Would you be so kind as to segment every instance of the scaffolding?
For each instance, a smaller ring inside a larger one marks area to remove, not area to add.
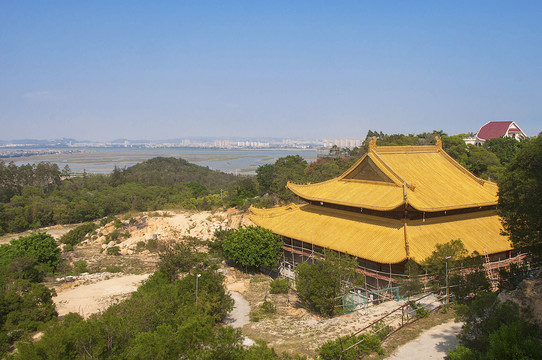
[[[399,294],[400,286],[396,286],[394,287],[390,287],[378,290],[354,290],[342,297],[342,302],[343,312],[346,314],[368,307],[370,305],[376,305],[385,301],[392,300],[398,301],[402,300]]]

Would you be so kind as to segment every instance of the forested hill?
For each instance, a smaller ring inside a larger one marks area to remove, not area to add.
[[[107,175],[85,173],[81,176],[72,176],[66,172],[61,172],[56,164],[45,163],[17,166],[12,162],[8,164],[0,161],[0,234],[7,232],[18,232],[56,224],[75,223],[94,220],[107,216],[129,211],[147,211],[172,207],[197,210],[207,210],[229,205],[234,198],[234,203],[241,202],[244,198],[256,196],[253,192],[240,191],[240,184],[251,180],[245,176],[238,176],[224,173],[190,163],[182,159],[168,158],[154,158],[126,169],[115,168],[111,174]]]
[[[175,158],[157,157],[130,167],[123,171],[116,169],[112,175],[113,177],[118,176],[117,172],[121,172],[126,182],[136,182],[151,186],[173,186],[178,183],[196,183],[205,186],[210,192],[220,191],[220,189],[225,189],[233,185],[239,180],[238,176],[214,170],[191,163],[181,158]]]

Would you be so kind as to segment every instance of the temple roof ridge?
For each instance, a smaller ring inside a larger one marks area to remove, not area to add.
[[[477,178],[442,149],[442,142],[438,136],[435,145],[409,146],[376,146],[376,138],[371,139],[368,152],[349,169],[339,177],[319,183],[300,185],[288,182],[287,187],[300,197],[309,201],[317,201],[357,207],[364,207],[381,211],[391,210],[408,205],[421,211],[440,211],[450,209],[470,208],[480,206],[497,205],[497,188],[496,184]]]

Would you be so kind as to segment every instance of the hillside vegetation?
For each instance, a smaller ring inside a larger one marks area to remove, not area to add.
[[[126,169],[115,168],[110,175],[90,174],[85,173],[80,176],[70,176],[66,172],[61,172],[56,164],[45,163],[17,166],[12,163],[6,164],[0,161],[0,234],[7,232],[17,232],[57,224],[75,223],[94,220],[107,216],[133,210],[137,211],[156,210],[169,206],[187,209],[207,210],[223,206],[230,201],[228,194],[234,193],[235,185],[245,178],[224,173],[189,163],[183,159],[167,158],[154,158]]]

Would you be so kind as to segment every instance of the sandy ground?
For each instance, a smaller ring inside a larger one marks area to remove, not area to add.
[[[5,244],[10,242],[11,240],[19,238],[21,236],[26,236],[30,235],[35,232],[44,232],[52,236],[57,240],[63,235],[78,225],[69,225],[57,225],[49,227],[42,228],[36,231],[26,231],[22,233],[12,234],[6,234],[0,237],[0,244]]]
[[[124,299],[137,289],[141,282],[148,278],[149,274],[131,275],[120,276],[90,284],[78,285],[75,283],[67,283],[56,287],[57,296],[53,298],[58,312],[60,316],[73,312],[79,313],[82,317],[87,317],[95,313],[103,311],[112,304]]]
[[[423,333],[416,339],[398,348],[391,356],[385,359],[392,360],[428,359],[444,359],[450,349],[455,348],[458,344],[457,336],[461,329],[462,323],[458,323],[451,321],[446,323],[436,326]]]
[[[123,272],[116,274],[108,274],[109,279],[79,280],[72,282],[58,282],[52,285],[57,293],[54,299],[59,315],[64,315],[70,312],[76,312],[85,317],[102,311],[112,304],[128,297],[156,268],[158,257],[156,250],[152,251],[146,246],[152,240],[160,244],[183,241],[187,237],[196,237],[203,240],[210,240],[216,230],[234,227],[247,223],[245,214],[231,209],[227,211],[206,212],[168,211],[145,213],[134,216],[135,223],[127,224],[119,231],[130,233],[127,238],[119,238],[116,242],[108,241],[106,236],[115,230],[112,224],[99,228],[94,236],[75,246],[74,250],[63,254],[67,262],[73,264],[78,261],[87,261],[89,272],[104,272],[109,267],[118,267]],[[240,313],[236,317],[236,321],[241,321],[239,327],[247,323],[250,306],[247,310],[242,298],[240,294],[237,302]],[[41,229],[57,239],[77,225],[59,226]],[[106,248],[117,245],[120,249],[120,256],[107,255]],[[139,247],[143,242],[144,248]],[[18,237],[13,235],[9,238]]]

